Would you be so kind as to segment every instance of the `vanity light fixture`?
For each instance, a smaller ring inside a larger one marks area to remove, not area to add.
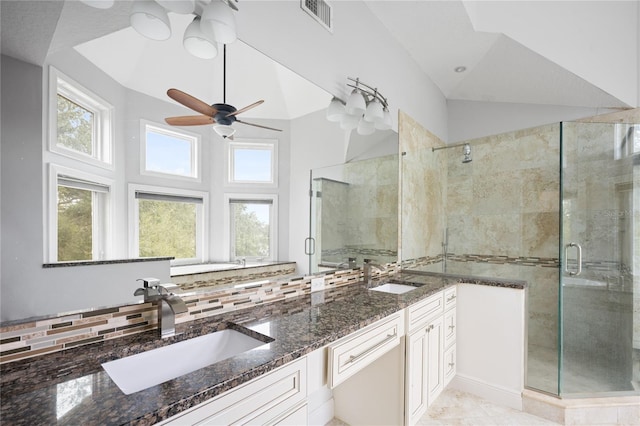
[[[351,130],[356,129],[358,134],[365,135],[372,134],[376,129],[381,130],[387,130],[391,128],[392,122],[387,99],[378,92],[377,88],[374,88],[364,83],[357,78],[348,77],[347,87],[354,88],[346,102],[335,96],[332,99],[327,109],[327,120],[334,122],[340,122],[340,127],[344,130]]]
[[[229,44],[237,39],[235,18],[234,11],[239,10],[235,4],[238,0],[133,0],[130,14],[130,24],[140,34],[152,40],[161,41],[169,39],[172,33],[168,12],[195,15],[194,19],[186,28],[183,38],[183,46],[191,55],[204,59],[214,58],[218,52],[218,44]],[[114,0],[80,0],[91,7],[102,9],[110,8],[114,4]]]

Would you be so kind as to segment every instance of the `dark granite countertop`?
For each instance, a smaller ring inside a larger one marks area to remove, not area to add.
[[[366,283],[358,283],[287,300],[189,322],[178,326],[179,335],[161,340],[155,330],[70,349],[60,352],[0,365],[1,401],[0,419],[3,425],[60,425],[125,424],[148,425],[167,418],[341,338],[445,288],[460,282],[500,286],[512,288],[524,288],[524,283],[428,274],[401,274],[394,276],[420,282],[420,287],[408,293],[397,295],[368,291]],[[252,350],[150,388],[128,395],[123,394],[102,368],[101,363],[226,328],[253,329],[274,339],[268,346],[260,346],[261,350]]]

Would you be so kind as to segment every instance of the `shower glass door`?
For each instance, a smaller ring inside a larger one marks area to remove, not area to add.
[[[558,393],[562,396],[587,396],[612,392],[637,393],[639,376],[640,330],[639,316],[640,304],[638,273],[640,265],[640,128],[639,124],[607,123],[572,123],[561,124],[561,239],[560,331]]]

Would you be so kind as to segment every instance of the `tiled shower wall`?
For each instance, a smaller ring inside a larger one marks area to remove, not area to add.
[[[349,258],[356,258],[356,264],[362,264],[364,258],[370,258],[379,263],[397,261],[398,223],[398,155],[389,155],[355,162],[343,164],[341,181],[323,178],[314,179],[315,189],[320,193],[316,207],[317,222],[316,245],[321,248],[321,262],[347,263]]]
[[[550,349],[557,348],[558,294],[559,194],[560,186],[560,124],[554,124],[466,141],[471,145],[473,162],[462,164],[462,147],[437,151],[447,158],[447,198],[446,209],[448,233],[448,249],[447,272],[486,276],[520,278],[528,281],[528,335],[529,345],[537,345]],[[474,253],[485,258],[473,261]]]

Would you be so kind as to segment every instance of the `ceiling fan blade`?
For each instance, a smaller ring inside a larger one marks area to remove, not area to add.
[[[247,106],[227,115],[227,117],[237,115],[255,107],[265,102],[263,101],[265,100],[260,100],[248,106]]]
[[[215,120],[211,117],[203,115],[198,115],[196,116],[183,116],[171,117],[165,118],[166,123],[170,125],[177,126],[184,126],[205,125],[214,124]]]
[[[252,126],[266,129],[276,131],[283,131],[280,129],[278,129],[265,126],[247,122],[236,119],[235,122],[243,124]]]
[[[217,109],[194,97],[188,94],[177,89],[172,88],[167,91],[167,95],[174,100],[179,103],[191,109],[207,116],[212,117],[217,113]]]

